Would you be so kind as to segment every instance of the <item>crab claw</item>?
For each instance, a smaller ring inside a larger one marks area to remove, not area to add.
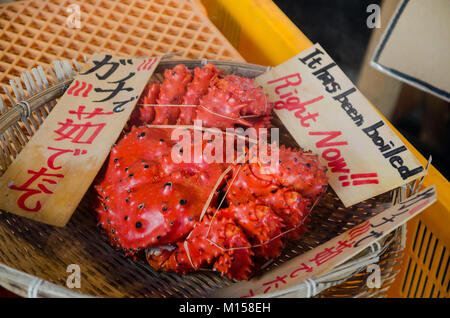
[[[181,273],[187,273],[194,270],[197,270],[203,265],[213,264],[213,269],[230,278],[241,279],[248,279],[253,263],[251,259],[252,253],[251,246],[242,230],[230,219],[223,217],[212,217],[207,215],[201,222],[197,223],[193,230],[185,240],[177,243],[173,250],[169,251],[163,249],[156,254],[150,250],[146,252],[147,261],[156,269]]]

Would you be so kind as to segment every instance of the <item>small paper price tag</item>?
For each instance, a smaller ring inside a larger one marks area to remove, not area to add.
[[[286,262],[261,276],[245,282],[237,283],[216,292],[215,297],[244,297],[263,296],[267,294],[278,293],[307,279],[324,273],[343,263],[415,216],[435,202],[437,198],[435,186],[431,186],[400,203],[393,206],[355,227],[319,246]]]
[[[58,226],[65,226],[98,172],[127,121],[140,95],[159,62],[159,58],[121,58],[101,53],[92,56],[87,65],[75,79],[39,129],[0,179],[0,209],[42,222]]]
[[[275,112],[301,147],[310,150],[319,155],[321,162],[328,167],[329,183],[346,207],[357,203],[400,186],[424,175],[424,169],[400,139],[324,50],[320,45],[316,44],[293,58],[256,78],[256,84],[261,85],[274,103]]]

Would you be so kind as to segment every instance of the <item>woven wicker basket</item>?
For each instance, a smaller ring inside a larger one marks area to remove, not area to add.
[[[96,224],[96,215],[92,209],[94,194],[91,190],[85,196],[67,226],[58,228],[39,223],[4,212],[0,212],[0,285],[21,296],[38,297],[208,297],[214,290],[235,283],[213,272],[201,271],[186,275],[181,275],[155,271],[143,262],[135,262],[125,258],[110,246]],[[2,114],[0,121],[0,164],[3,172],[14,159],[42,122],[71,82],[76,72],[70,63],[57,61],[53,70],[47,70],[48,75],[39,67],[23,74],[4,91],[9,100],[9,109],[0,99]],[[283,296],[304,297],[368,297],[381,296],[397,273],[394,267],[398,262],[403,245],[404,228],[400,227],[373,246],[371,246],[342,265],[325,274],[314,278],[314,287],[309,283],[302,283]],[[268,270],[320,244],[353,227],[388,207],[404,193],[400,188],[348,208],[344,207],[334,192],[330,188],[311,214],[307,232],[300,241],[289,244],[281,256],[263,270]],[[160,79],[164,70],[180,63],[192,68],[211,62],[226,72],[249,77],[254,77],[266,71],[266,67],[250,64],[217,61],[195,60],[162,60],[153,77]],[[377,289],[368,289],[366,282],[366,265],[376,263],[381,267],[382,287]],[[81,288],[71,289],[66,287],[66,281],[70,273],[66,271],[69,264],[78,264],[81,269]],[[280,140],[283,145],[296,146],[294,141],[278,119],[274,119],[274,125],[280,128]],[[75,67],[79,69],[78,63],[74,62]]]

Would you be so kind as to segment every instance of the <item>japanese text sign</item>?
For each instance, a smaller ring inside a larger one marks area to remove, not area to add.
[[[425,171],[418,161],[394,132],[328,55],[320,45],[316,44],[293,58],[256,78],[256,83],[262,86],[274,105],[275,112],[300,146],[318,154],[322,163],[328,167],[329,183],[346,207],[357,203],[400,186],[424,175]]]
[[[75,79],[39,129],[0,179],[0,209],[56,226],[64,226],[70,218],[110,152],[111,147],[118,137],[126,123],[140,95],[159,62],[159,58],[119,58],[106,54],[100,53],[92,56],[85,67]]]
[[[240,282],[218,291],[215,297],[249,297],[274,293],[298,284],[307,279],[324,273],[343,263],[364,249],[406,222],[436,201],[436,191],[435,186],[431,186],[403,201],[381,212],[375,216],[327,242],[292,259],[258,277],[245,282]]]

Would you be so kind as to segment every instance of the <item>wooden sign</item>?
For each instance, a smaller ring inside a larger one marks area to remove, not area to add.
[[[288,261],[257,278],[237,283],[216,292],[215,297],[250,297],[278,292],[298,284],[305,280],[329,271],[349,259],[412,218],[436,201],[436,191],[435,186],[431,186],[404,201],[389,208],[350,230],[311,250]]]
[[[262,86],[275,106],[275,112],[301,147],[310,150],[319,155],[321,162],[328,167],[329,183],[346,207],[357,203],[400,186],[424,175],[425,171],[418,161],[399,138],[323,49],[320,45],[316,44],[293,58],[256,78],[256,83]]]
[[[159,58],[121,58],[102,53],[93,55],[81,73],[77,76],[43,124],[0,179],[0,209],[52,225],[63,226],[67,223],[107,157],[113,144],[119,136],[144,88],[159,63]]]

